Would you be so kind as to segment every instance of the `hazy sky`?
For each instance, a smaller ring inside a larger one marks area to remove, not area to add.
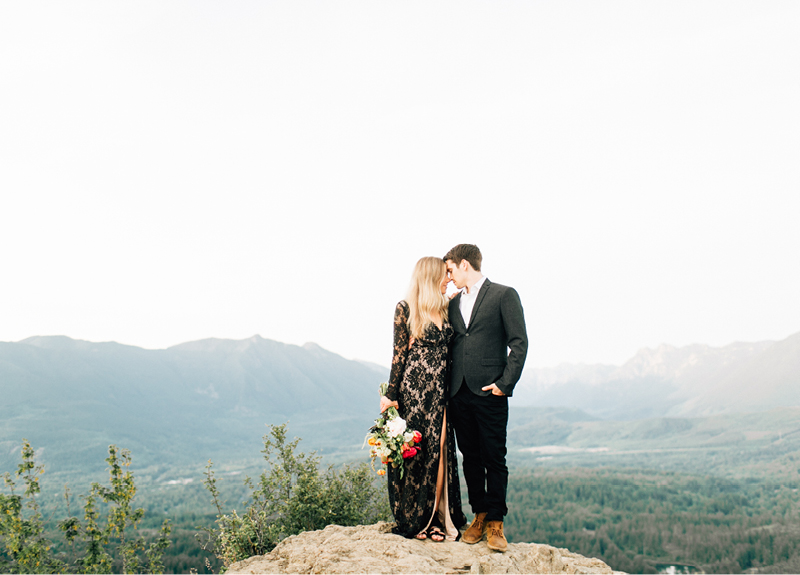
[[[158,348],[207,337],[244,338],[254,334],[294,344],[313,341],[341,355],[388,364],[391,358],[392,314],[418,257],[443,254],[456,243],[476,243],[484,253],[484,273],[493,281],[517,287],[524,305],[530,340],[529,366],[552,366],[562,362],[622,363],[643,346],[782,339],[800,330],[800,2],[534,2],[323,2],[287,1],[27,2],[0,3],[0,342],[48,334]]]

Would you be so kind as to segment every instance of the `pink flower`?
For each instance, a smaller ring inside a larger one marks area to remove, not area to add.
[[[413,432],[414,436],[414,442],[419,443],[422,437],[422,435],[419,431],[415,431]]]

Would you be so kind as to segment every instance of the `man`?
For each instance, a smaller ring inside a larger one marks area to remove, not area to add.
[[[449,320],[455,331],[450,350],[452,360],[449,416],[455,431],[458,447],[463,455],[463,468],[470,504],[475,517],[460,540],[471,545],[482,540],[485,533],[489,548],[503,552],[508,548],[503,531],[503,518],[507,514],[506,499],[508,472],[505,459],[508,412],[508,400],[522,372],[528,345],[522,306],[517,292],[512,288],[490,282],[481,272],[482,255],[477,245],[461,244],[451,249],[443,258],[447,266],[448,276],[461,291],[449,303]]]

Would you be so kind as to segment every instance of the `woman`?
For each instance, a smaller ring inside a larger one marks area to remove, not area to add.
[[[394,405],[409,427],[422,433],[421,453],[405,460],[405,473],[401,480],[399,469],[388,468],[388,481],[390,505],[397,524],[393,532],[406,536],[436,541],[457,540],[460,536],[458,529],[467,522],[462,510],[454,439],[446,415],[447,392],[446,387],[448,344],[453,334],[452,326],[447,321],[448,301],[445,295],[448,280],[446,266],[441,258],[425,257],[416,263],[407,298],[396,305],[394,324],[394,352],[387,394],[381,400],[381,412]]]

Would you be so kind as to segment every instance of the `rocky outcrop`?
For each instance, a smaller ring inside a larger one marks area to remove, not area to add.
[[[610,567],[598,559],[589,558],[547,545],[527,543],[511,543],[506,553],[497,553],[488,548],[485,541],[474,545],[469,545],[459,542],[437,542],[408,539],[391,533],[391,524],[379,523],[375,525],[348,527],[331,525],[322,530],[302,533],[285,539],[268,555],[253,557],[231,565],[228,574],[281,573],[319,573],[342,574],[374,573],[389,574],[428,573],[567,573],[571,574],[614,573]]]

